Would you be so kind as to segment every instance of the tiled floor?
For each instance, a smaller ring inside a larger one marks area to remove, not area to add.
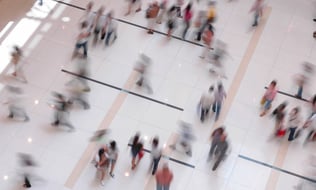
[[[172,143],[178,131],[178,120],[184,120],[193,124],[196,138],[193,144],[193,156],[190,158],[177,151],[166,150],[167,156],[193,166],[194,168],[165,159],[175,174],[171,189],[191,190],[195,188],[201,189],[231,190],[292,189],[303,180],[296,176],[282,172],[272,175],[275,169],[241,158],[239,154],[298,175],[311,177],[309,159],[314,149],[315,144],[302,145],[306,132],[296,141],[289,144],[286,140],[272,139],[273,121],[270,117],[259,118],[259,102],[265,87],[273,78],[278,80],[279,90],[291,94],[295,94],[296,88],[293,77],[298,71],[302,62],[307,61],[314,63],[316,56],[316,41],[311,37],[316,25],[312,20],[316,14],[316,2],[308,0],[276,0],[266,1],[266,5],[271,11],[263,25],[255,30],[250,30],[252,16],[249,12],[253,0],[217,1],[218,20],[215,24],[215,38],[227,42],[229,55],[225,60],[226,74],[229,78],[222,81],[228,93],[237,85],[237,92],[227,110],[223,122],[227,127],[229,141],[231,146],[230,154],[215,172],[211,171],[211,164],[206,162],[209,145],[209,136],[214,126],[213,118],[201,125],[197,115],[197,104],[202,93],[218,80],[208,72],[209,64],[198,57],[202,51],[201,46],[173,38],[169,42],[163,34],[148,35],[145,30],[135,25],[148,26],[144,16],[145,8],[149,1],[144,0],[142,12],[124,17],[127,6],[124,0],[96,0],[93,10],[97,10],[100,5],[105,5],[107,10],[114,9],[115,17],[133,24],[119,22],[117,41],[109,48],[100,43],[95,47],[89,44],[89,65],[92,79],[122,88],[183,109],[183,111],[137,96],[120,91],[92,81],[88,82],[91,88],[89,99],[91,106],[90,110],[73,109],[69,118],[77,130],[72,133],[50,127],[53,111],[48,105],[51,100],[51,91],[65,91],[65,84],[72,76],[60,70],[74,71],[76,62],[70,60],[78,29],[78,20],[84,12],[78,8],[85,7],[87,1],[79,0],[68,0],[60,2],[44,0],[44,6],[38,6],[35,1],[25,0],[0,0],[0,36],[1,84],[0,101],[5,102],[7,95],[2,88],[7,82],[14,82],[25,90],[25,104],[31,119],[28,123],[7,120],[7,106],[0,106],[0,178],[0,189],[9,190],[20,189],[22,182],[16,152],[31,153],[40,165],[35,173],[43,179],[35,181],[32,189],[50,190],[127,189],[155,189],[155,180],[148,172],[150,160],[149,154],[145,154],[143,160],[135,171],[130,170],[130,154],[127,144],[129,139],[136,131],[140,131],[145,138],[145,148],[149,149],[149,139],[158,134],[162,145]],[[96,177],[96,170],[91,163],[81,162],[81,158],[94,156],[85,154],[91,136],[97,128],[109,128],[111,132],[108,139],[116,139],[120,152],[114,179],[107,177],[105,187],[101,186]],[[135,74],[133,68],[139,54],[142,50],[154,60],[150,72],[150,80],[154,93],[150,95],[133,85],[129,85]],[[28,80],[27,84],[18,83],[5,75],[10,72],[9,62],[11,47],[15,44],[20,45],[26,54],[23,58],[25,74]],[[307,103],[278,93],[274,106],[285,100],[289,102],[289,109],[298,105],[302,107],[305,119],[309,112]],[[316,79],[314,74],[309,87],[304,90],[304,97],[309,98],[315,93]],[[82,168],[79,178],[72,181],[70,186],[69,180],[77,167]],[[250,46],[255,48],[249,62],[242,64]],[[200,0],[200,4],[194,3],[194,11],[205,9],[206,0]],[[241,67],[245,67],[246,71],[240,83],[235,82]],[[157,25],[157,30],[166,33],[165,24]],[[305,181],[303,189],[315,188]],[[180,24],[174,35],[179,36],[181,32]],[[194,28],[190,28],[189,38],[193,38]],[[258,33],[260,41],[254,41],[252,37]]]

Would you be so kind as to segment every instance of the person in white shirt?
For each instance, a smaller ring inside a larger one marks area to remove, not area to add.
[[[78,52],[80,48],[83,48],[83,57],[87,57],[88,45],[88,38],[90,34],[88,27],[88,23],[86,22],[82,22],[80,28],[80,32],[77,37],[77,41],[76,43],[74,52],[72,57],[74,58],[75,57],[78,55]]]
[[[109,145],[109,147],[106,152],[106,156],[108,160],[110,167],[110,171],[109,173],[111,177],[114,177],[113,171],[115,167],[117,159],[118,159],[118,149],[115,141],[111,141]]]
[[[103,14],[105,9],[102,5],[98,10],[96,14],[93,19],[94,21],[93,20],[93,25],[94,31],[93,29],[94,36],[93,43],[95,46],[98,40],[99,36],[99,35],[102,29],[105,24],[106,20],[106,16],[104,15]]]
[[[93,27],[94,22],[95,14],[92,10],[93,5],[94,5],[93,1],[91,1],[87,4],[86,9],[84,14],[79,20],[80,25],[81,23],[85,22],[87,23],[87,27],[89,30],[90,33]]]
[[[299,131],[296,132],[297,128],[298,128],[302,121],[300,113],[300,111],[299,107],[296,107],[292,109],[289,115],[289,117],[288,124],[290,133],[289,134],[288,141],[292,141],[293,140],[299,135]]]
[[[201,98],[200,101],[200,121],[203,122],[204,122],[205,117],[206,117],[209,112],[210,109],[214,103],[215,98],[214,95],[214,88],[215,87],[211,86],[208,91],[209,92],[204,93]]]
[[[303,143],[305,144],[310,141],[316,140],[315,139],[316,123],[316,114],[314,114],[308,119],[307,120],[303,126],[303,128],[310,128],[310,131],[306,138],[305,142]]]
[[[158,137],[155,137],[152,142],[151,159],[152,159],[151,164],[152,171],[152,175],[156,175],[155,174],[157,170],[158,166],[162,153],[161,147],[160,149],[159,146],[159,141]]]
[[[108,46],[110,45],[110,40],[112,35],[114,35],[114,37],[111,43],[111,44],[114,43],[114,42],[117,38],[117,27],[118,25],[116,20],[114,20],[113,15],[114,14],[112,10],[111,12],[109,12],[107,17],[106,20],[106,31],[107,35],[106,33],[105,45]]]

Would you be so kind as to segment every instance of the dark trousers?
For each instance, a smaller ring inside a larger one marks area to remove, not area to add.
[[[109,31],[106,36],[105,43],[107,46],[109,45],[110,41],[110,39],[113,33],[114,33],[115,37],[114,35],[114,40],[112,41],[116,40],[117,37],[115,32],[113,31]]]
[[[83,42],[85,43],[77,43],[76,45],[76,49],[78,52],[78,49],[83,48],[85,58],[86,56],[87,58],[87,42]]]
[[[24,185],[23,186],[27,188],[30,188],[31,187],[31,183],[30,183],[28,175],[25,175],[24,178]]]
[[[254,18],[254,22],[252,26],[257,26],[258,24],[259,17],[259,13],[257,12],[255,12]]]
[[[298,88],[297,94],[295,95],[299,98],[302,98],[303,89],[303,85],[300,85]]]
[[[209,22],[210,21],[206,20],[201,27],[197,33],[196,40],[199,41],[200,41],[203,33],[206,27],[208,26]]]
[[[152,161],[152,175],[154,175],[156,173],[160,159],[160,157],[158,158],[154,158]]]
[[[211,108],[205,108],[201,107],[201,111],[200,120],[202,123],[205,119],[205,116],[209,113],[209,109]]]
[[[288,141],[291,141],[295,139],[295,132],[297,128],[298,127],[290,127],[289,129],[290,131],[288,139]]]

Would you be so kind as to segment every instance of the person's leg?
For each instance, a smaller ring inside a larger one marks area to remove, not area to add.
[[[163,186],[157,182],[156,189],[159,190],[163,190]]]
[[[111,160],[110,163],[111,164],[110,171],[109,173],[111,177],[115,177],[114,176],[113,172],[115,167],[116,161],[117,160]]]
[[[182,39],[185,39],[186,34],[189,28],[189,21],[184,21],[184,26],[185,24],[184,30],[182,34]]]
[[[201,107],[201,111],[200,120],[201,122],[205,122],[204,121],[206,110],[205,108]]]
[[[219,117],[221,110],[221,103],[217,103],[215,117],[215,121],[217,121]]]
[[[171,185],[167,184],[169,185],[164,185],[163,188],[163,190],[169,190],[169,186]]]
[[[88,45],[87,42],[83,43],[82,45],[84,52],[84,57],[87,57],[88,46],[87,48]]]
[[[208,21],[205,21],[202,25],[198,32],[197,31],[197,35],[196,40],[199,41],[201,40],[202,33],[203,33],[208,24]]]
[[[110,39],[113,32],[114,31],[109,31],[106,36],[105,45],[108,46],[109,44]]]
[[[154,175],[156,173],[160,159],[161,158],[155,158],[157,159],[153,159],[153,166],[152,175]]]
[[[208,160],[211,160],[214,153],[214,151],[217,146],[217,142],[213,140],[211,144],[211,146],[208,157]]]
[[[294,140],[294,136],[296,129],[296,127],[290,127],[289,129],[290,131],[288,139],[288,141],[290,141]]]
[[[271,107],[272,100],[266,100],[264,104],[263,112],[260,114],[261,117],[264,116]]]
[[[31,188],[31,184],[29,180],[29,176],[27,175],[25,175],[24,178],[24,182],[23,187],[27,188]]]
[[[298,90],[296,96],[296,97],[301,99],[302,97],[303,89],[303,85],[299,85]]]
[[[311,130],[307,136],[304,143],[305,144],[311,140],[311,136],[313,135],[314,131],[315,130]]]
[[[254,27],[258,25],[259,13],[257,12],[255,12],[254,18],[254,22],[252,26]]]

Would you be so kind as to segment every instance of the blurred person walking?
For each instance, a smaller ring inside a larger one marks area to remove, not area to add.
[[[229,146],[227,140],[227,135],[223,133],[220,137],[220,141],[219,141],[215,150],[216,161],[215,162],[212,169],[214,171],[216,170],[220,163],[221,162],[225,159],[227,151],[228,151]]]
[[[106,20],[106,16],[104,15],[103,14],[105,9],[104,6],[101,6],[98,10],[94,18],[93,27],[94,28],[93,33],[94,33],[93,44],[96,45],[100,36],[100,35],[102,28],[105,24]]]
[[[160,8],[159,13],[157,17],[156,22],[157,24],[161,24],[162,23],[162,19],[163,20],[167,10],[167,0],[162,0],[162,2],[160,4]]]
[[[178,144],[179,144],[186,154],[187,155],[191,157],[192,155],[192,142],[195,138],[194,134],[193,133],[191,124],[181,121],[179,122],[180,128],[180,130],[177,138],[174,144],[170,145],[169,147],[174,150],[176,149]]]
[[[89,1],[87,5],[86,4],[86,8],[84,14],[79,20],[80,25],[82,25],[82,23],[86,23],[87,27],[87,29],[90,33],[93,28],[94,21],[95,15],[95,14],[92,10],[94,3],[93,1]]]
[[[284,125],[285,121],[286,113],[287,102],[283,102],[272,112],[272,116],[276,117],[275,118],[275,130],[274,134],[281,137],[285,135]]]
[[[177,11],[175,6],[173,6],[168,10],[167,15],[167,29],[168,27],[167,36],[169,40],[170,38],[172,33],[176,27],[177,25],[176,19],[177,15]]]
[[[202,59],[207,58],[209,57],[209,53],[211,49],[211,46],[214,34],[213,27],[212,25],[209,25],[207,29],[208,30],[204,30],[203,37],[202,37],[204,44],[204,46],[202,54],[200,57]]]
[[[131,149],[132,159],[131,163],[132,165],[131,169],[134,170],[139,163],[142,158],[144,153],[143,150],[143,144],[140,139],[140,134],[138,133],[136,133],[132,138],[130,142],[131,142]]]
[[[27,114],[23,105],[23,98],[24,100],[23,94],[23,90],[19,87],[18,87],[7,85],[5,88],[8,93],[8,100],[3,103],[8,105],[8,107],[9,113],[8,118],[12,119],[19,118],[23,118],[23,122],[24,120],[26,122],[30,120],[28,115]]]
[[[118,24],[116,20],[114,20],[113,16],[114,12],[112,11],[110,11],[107,16],[107,19],[106,24],[104,29],[106,32],[105,45],[108,46],[111,44],[113,44],[117,38],[117,32]],[[112,38],[113,34],[114,36],[112,40]]]
[[[313,74],[313,68],[312,64],[306,62],[302,64],[302,68],[303,67],[301,72],[302,73],[297,75],[296,80],[298,87],[297,93],[294,95],[298,98],[302,99],[304,85],[305,87],[307,83],[308,83]]]
[[[170,186],[171,183],[173,179],[173,175],[172,171],[171,171],[166,163],[165,163],[162,168],[163,169],[158,170],[156,174],[156,190],[169,190]]]
[[[108,148],[106,152],[106,154],[110,168],[109,174],[111,177],[115,177],[114,176],[113,172],[118,158],[118,153],[119,151],[117,147],[116,141],[111,141]]]
[[[35,178],[36,177],[38,179],[42,179],[40,178],[35,176],[34,173],[34,167],[37,166],[37,165],[31,155],[23,153],[18,153],[19,160],[21,167],[24,183],[23,186],[25,188],[31,188],[32,186],[31,180],[32,182]]]
[[[192,3],[189,3],[186,7],[184,11],[184,29],[182,35],[182,39],[185,39],[187,32],[190,27],[191,24],[191,20],[193,16],[192,5]]]
[[[162,155],[162,150],[159,146],[159,141],[158,137],[154,137],[154,139],[152,141],[151,146],[152,144],[151,155],[151,161],[152,175],[156,175],[155,174],[157,170],[160,159]]]
[[[289,115],[288,124],[289,133],[290,132],[288,137],[288,141],[292,141],[300,135],[300,130],[297,130],[300,125],[302,121],[302,120],[299,107],[296,107],[292,109]]]
[[[10,61],[14,68],[14,70],[12,74],[16,79],[21,81],[22,82],[27,83],[27,81],[24,75],[22,62],[21,61],[23,54],[22,50],[17,46],[14,46],[13,48],[13,52],[11,54],[11,61]]]
[[[145,53],[140,53],[139,58],[137,62],[135,67],[134,68],[135,71],[139,72],[139,78],[136,83],[139,87],[145,87],[148,93],[151,94],[153,93],[153,91],[149,83],[148,75],[150,64],[151,66],[152,62],[151,58],[144,54]]]
[[[77,56],[78,56],[80,47],[81,48],[83,48],[83,57],[87,57],[88,51],[88,41],[90,33],[87,22],[82,22],[80,26],[80,31],[77,37],[77,41],[75,47],[72,57],[73,58]]]
[[[304,142],[304,144],[309,143],[307,142],[315,141],[316,139],[316,133],[315,135],[316,129],[316,114],[314,114],[306,120],[303,126],[304,129],[309,128],[310,130]]]
[[[200,121],[203,122],[204,122],[205,118],[208,114],[210,109],[211,109],[214,104],[215,100],[214,91],[214,86],[211,86],[208,91],[208,92],[203,93],[200,100],[199,104],[200,108]]]
[[[277,93],[277,86],[276,88],[277,83],[274,79],[270,84],[266,91],[264,95],[261,99],[261,102],[260,102],[263,107],[263,111],[261,112],[260,117],[264,116],[268,111],[271,107],[273,101]]]
[[[200,41],[203,33],[204,33],[205,28],[209,27],[210,29],[210,26],[208,26],[213,24],[211,23],[214,23],[216,19],[216,6],[215,8],[216,2],[214,1],[210,1],[209,4],[209,8],[207,12],[207,16],[205,17],[207,17],[204,21],[204,22],[201,26],[197,33],[196,38],[195,40]]]
[[[223,102],[224,102],[224,100],[227,96],[227,95],[222,83],[220,81],[217,86],[217,90],[215,92],[215,103],[212,108],[213,108],[213,112],[215,112],[215,121],[217,121],[220,115],[221,110]]]
[[[146,11],[146,17],[148,21],[148,32],[146,33],[150,34],[153,34],[154,29],[156,21],[156,19],[158,15],[160,8],[157,1],[153,1],[155,2],[151,3]]]
[[[53,92],[52,94],[54,98],[55,98],[54,103],[52,106],[55,110],[54,116],[54,120],[51,124],[51,125],[56,127],[61,125],[65,126],[69,128],[69,131],[73,131],[75,130],[73,126],[69,121],[69,105],[66,97],[63,95],[59,93]]]
[[[207,159],[208,161],[212,160],[214,153],[214,152],[217,148],[221,140],[222,135],[224,134],[225,130],[224,126],[222,126],[218,128],[213,131],[211,135],[211,141],[212,139],[210,150],[208,155],[208,159]]]
[[[254,12],[254,21],[252,25],[254,27],[256,27],[258,24],[260,18],[262,17],[263,13],[263,0],[255,0],[255,2],[249,12]]]
[[[97,165],[95,165],[99,172],[100,171],[101,173],[100,182],[103,187],[105,185],[104,180],[109,163],[109,161],[106,155],[106,151],[108,151],[108,147],[105,145],[100,148],[99,149],[95,159],[97,163],[95,164]]]

